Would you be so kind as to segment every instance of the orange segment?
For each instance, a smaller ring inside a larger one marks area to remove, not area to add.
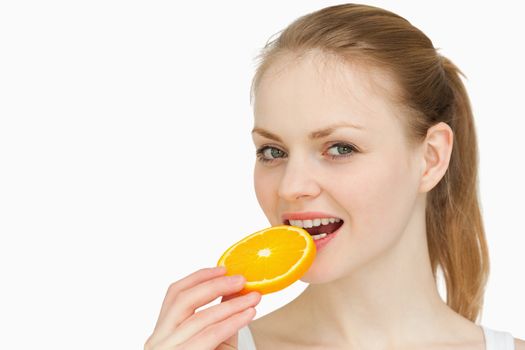
[[[310,234],[304,229],[288,225],[282,225],[263,229],[245,237],[226,250],[218,261],[217,266],[224,266],[227,270],[226,275],[233,275],[242,274],[246,279],[246,283],[243,289],[238,294],[243,295],[255,290],[263,294],[275,292],[285,288],[301,278],[313,262],[316,254],[316,246]]]

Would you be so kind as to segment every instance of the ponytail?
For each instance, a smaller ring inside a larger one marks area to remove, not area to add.
[[[449,166],[444,177],[428,195],[426,216],[428,245],[432,267],[435,277],[439,266],[444,276],[447,289],[447,303],[451,308],[471,321],[476,322],[481,315],[486,284],[490,268],[488,249],[478,199],[478,160],[477,141],[472,111],[465,87],[460,78],[460,74],[465,76],[450,60],[441,56],[445,79],[451,91],[451,99],[443,113],[442,119],[447,122],[454,133],[454,143]]]

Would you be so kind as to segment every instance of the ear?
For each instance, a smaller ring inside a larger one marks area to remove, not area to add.
[[[439,183],[448,168],[453,146],[453,132],[449,125],[443,122],[441,122],[428,129],[426,138],[425,138],[423,146],[422,163],[422,168],[419,192],[428,192]]]

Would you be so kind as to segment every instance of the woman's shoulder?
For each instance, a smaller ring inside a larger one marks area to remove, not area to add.
[[[514,339],[515,343],[515,350],[525,350],[525,340],[519,339],[520,338],[516,338]]]

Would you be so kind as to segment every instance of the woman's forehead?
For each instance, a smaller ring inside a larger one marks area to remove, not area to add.
[[[355,88],[357,83],[361,89],[379,90],[377,92],[384,93],[390,95],[399,89],[393,77],[385,68],[382,69],[365,61],[361,56],[350,57],[345,59],[338,55],[325,52],[318,50],[312,50],[306,53],[282,55],[271,64],[260,79],[259,85],[268,84],[284,76],[295,74],[296,77],[301,76],[315,80],[318,86],[322,88],[328,87],[340,90],[351,88]]]
[[[310,118],[325,118],[329,115],[337,116],[346,115],[353,116],[351,122],[372,128],[374,124],[383,124],[380,119],[397,112],[396,107],[391,95],[397,90],[394,81],[386,72],[360,63],[344,63],[340,60],[329,57],[325,60],[317,56],[311,55],[292,60],[277,62],[275,68],[269,69],[262,78],[255,92],[254,112],[256,120],[280,119],[289,116],[303,116],[301,120],[312,125],[317,123]]]

